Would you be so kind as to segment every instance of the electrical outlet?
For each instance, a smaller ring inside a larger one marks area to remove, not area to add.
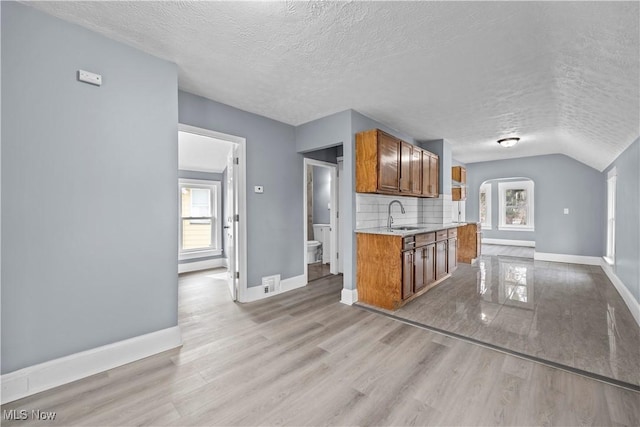
[[[269,293],[269,286],[264,286],[264,292],[265,294]]]

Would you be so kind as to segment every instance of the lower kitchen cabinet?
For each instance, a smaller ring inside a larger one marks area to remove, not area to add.
[[[447,275],[447,240],[436,242],[435,247],[435,277],[437,281],[443,278]]]
[[[407,237],[368,233],[357,233],[357,277],[358,299],[365,303],[387,309],[394,310],[400,307],[410,300],[420,295],[449,276],[448,268],[448,245],[447,230],[440,232],[424,233]],[[436,242],[438,234],[442,240]]]
[[[414,295],[414,260],[415,250],[409,250],[403,252],[402,282],[402,299],[405,300],[410,297]]]

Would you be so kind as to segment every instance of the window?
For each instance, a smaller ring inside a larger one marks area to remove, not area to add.
[[[500,221],[498,229],[505,230],[534,231],[534,186],[532,180],[524,181],[498,182],[500,200],[499,209],[499,213]]]
[[[615,264],[615,218],[616,196],[616,191],[617,171],[615,167],[609,171],[607,181],[607,247],[605,261],[611,265]]]
[[[185,259],[222,254],[220,237],[221,199],[220,182],[215,181],[180,179],[179,184],[180,197],[179,210],[179,259]]]
[[[480,207],[479,205],[480,219],[482,229],[492,229],[491,220],[491,183],[483,183],[480,188],[479,199]]]

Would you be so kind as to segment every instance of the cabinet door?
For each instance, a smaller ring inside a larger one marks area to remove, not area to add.
[[[413,295],[413,288],[414,258],[414,250],[404,251],[403,254],[402,285],[402,299],[406,299]]]
[[[416,293],[426,286],[425,279],[426,253],[426,247],[421,247],[414,250],[414,289]]]
[[[389,192],[398,192],[399,188],[400,156],[400,149],[399,145],[400,141],[384,133],[378,131],[378,190]]]
[[[436,243],[436,280],[437,280],[443,277],[447,274],[447,242],[446,240],[440,241]]]
[[[425,254],[424,263],[424,285],[427,286],[432,283],[436,280],[436,247],[435,243],[424,247],[424,256]]]
[[[422,179],[422,188],[421,188],[423,196],[431,197],[430,178],[430,160],[431,156],[428,152],[422,151],[421,167]]]
[[[457,266],[457,242],[458,242],[457,238],[450,238],[448,240],[447,269],[447,273],[451,273],[456,270]]]
[[[430,188],[430,197],[438,197],[439,193],[439,157],[435,155],[431,155],[429,160],[430,164],[429,172],[430,176],[429,180]]]
[[[411,193],[417,195],[422,195],[422,150],[416,147],[412,147],[411,173]]]
[[[400,159],[401,163],[400,172],[400,192],[405,192],[410,193],[412,189],[411,175],[412,149],[412,145],[401,140],[401,148]]]

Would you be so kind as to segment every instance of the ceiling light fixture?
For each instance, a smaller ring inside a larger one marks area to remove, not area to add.
[[[521,138],[515,137],[509,137],[511,138],[506,138],[498,140],[497,143],[504,147],[508,147],[506,148],[512,147],[518,143],[520,139]]]

